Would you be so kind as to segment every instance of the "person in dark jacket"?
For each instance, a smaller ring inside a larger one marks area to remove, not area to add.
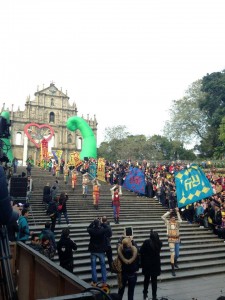
[[[122,271],[121,282],[120,280],[120,276],[118,276],[118,288],[119,286],[118,293],[122,300],[126,285],[127,282],[128,284],[128,300],[133,300],[134,298],[134,290],[136,285],[137,279],[137,272],[139,269],[139,263],[138,248],[132,245],[131,238],[127,237],[122,240],[122,244],[119,245],[118,250],[118,256],[122,264]]]
[[[99,259],[101,268],[102,279],[103,287],[106,283],[107,278],[106,275],[105,255],[106,247],[106,241],[105,237],[109,234],[109,230],[106,224],[102,223],[100,219],[96,219],[88,226],[87,230],[90,236],[89,248],[88,249],[91,254],[91,259],[92,281],[92,286],[96,286],[97,282],[96,260]]]
[[[50,242],[54,248],[55,250],[56,248],[55,236],[51,229],[51,223],[47,221],[45,224],[45,226],[42,230],[40,234],[40,236],[41,240],[43,236],[48,236],[48,237],[50,241]]]
[[[17,220],[14,220],[12,221],[8,224],[7,225],[8,238],[10,242],[14,242],[18,239],[17,238],[16,236],[19,231],[19,226]]]
[[[160,253],[162,246],[162,242],[159,238],[159,237],[158,233],[151,230],[150,233],[150,238],[145,240],[142,245],[140,249],[141,262],[142,268],[142,273],[144,276],[144,288],[143,293],[144,299],[148,299],[148,290],[150,279],[151,277],[152,291],[152,299],[155,300],[157,299],[157,278],[161,273],[161,268]]]
[[[51,199],[51,191],[50,184],[48,183],[44,186],[43,191],[43,198],[42,202],[45,206],[45,209],[47,209],[47,207]]]
[[[60,265],[60,266],[73,273],[73,250],[75,251],[77,250],[77,246],[75,242],[71,240],[70,236],[69,238],[70,232],[71,231],[67,228],[66,228],[62,230],[62,232],[61,237],[57,244],[57,249],[59,257]]]
[[[111,240],[112,234],[112,230],[109,222],[108,221],[106,216],[103,216],[102,219],[102,224],[106,225],[108,229],[107,235],[105,236],[106,242],[106,251],[105,253],[107,257],[108,262],[109,270],[112,271],[111,266],[113,261],[112,254]]]
[[[67,205],[66,205],[68,200],[68,196],[67,193],[63,192],[62,192],[59,197],[58,204],[59,204],[58,209],[58,224],[61,224],[61,215],[63,214],[65,219],[68,226],[71,226],[71,224],[69,224],[69,221],[67,211]],[[61,206],[61,208],[59,211],[59,207]]]
[[[41,248],[40,239],[38,234],[37,233],[33,233],[31,236],[31,243],[29,245],[32,249],[37,251],[40,252]]]
[[[47,214],[51,219],[51,231],[54,232],[57,218],[57,199],[52,199],[49,203],[48,207],[46,212]]]

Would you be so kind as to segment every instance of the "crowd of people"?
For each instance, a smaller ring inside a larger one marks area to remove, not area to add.
[[[120,200],[122,195],[123,184],[130,167],[140,168],[145,175],[145,194],[136,193],[138,197],[156,198],[168,210],[162,217],[166,227],[170,252],[171,274],[176,277],[175,269],[179,268],[178,263],[180,239],[179,229],[181,221],[186,221],[191,224],[196,223],[200,226],[208,229],[225,241],[225,177],[209,170],[206,175],[211,184],[214,192],[212,196],[178,209],[177,204],[174,176],[175,172],[184,169],[188,165],[174,164],[151,166],[144,161],[140,164],[128,162],[120,162],[106,162],[105,175],[105,180],[111,187],[109,188],[112,198],[113,215],[115,224],[119,224],[120,212]],[[141,268],[144,276],[143,289],[143,298],[148,300],[148,290],[150,281],[152,288],[152,299],[157,300],[157,278],[161,272],[160,252],[162,247],[162,243],[156,231],[150,230],[149,238],[144,241],[140,247],[136,244],[133,235],[124,234],[117,243],[117,254],[120,265],[115,267],[111,246],[112,230],[106,216],[95,220],[87,227],[87,232],[90,236],[89,250],[90,254],[92,285],[96,286],[98,282],[96,267],[98,259],[100,263],[102,288],[107,285],[107,272],[116,272],[118,276],[118,299],[122,299],[127,283],[128,287],[128,300],[133,300],[138,272]],[[45,226],[39,234],[30,231],[28,221],[29,207],[17,206],[18,220],[9,226],[8,230],[11,241],[21,241],[28,244],[35,250],[52,260],[57,251],[59,256],[60,266],[73,273],[73,252],[77,250],[77,244],[71,240],[69,227],[62,229],[60,240],[56,243],[54,234],[56,222],[60,225],[62,214],[68,226],[70,225],[67,210],[68,195],[64,192],[60,192],[58,182],[59,174],[63,174],[64,183],[68,184],[71,179],[71,190],[76,189],[78,175],[82,171],[82,194],[85,199],[88,195],[88,186],[92,184],[93,208],[98,210],[101,185],[97,179],[90,180],[86,161],[85,171],[61,167],[52,174],[57,178],[52,186],[48,183],[43,187],[43,204],[51,222],[46,222]],[[27,170],[27,176],[31,177],[31,170]],[[106,268],[106,257],[108,264]]]

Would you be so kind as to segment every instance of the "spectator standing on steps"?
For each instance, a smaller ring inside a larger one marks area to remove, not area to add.
[[[96,263],[97,259],[99,259],[101,268],[102,281],[102,285],[105,286],[107,278],[106,273],[105,256],[106,246],[106,242],[105,238],[108,234],[109,229],[108,229],[107,225],[103,223],[100,219],[96,219],[88,226],[87,231],[90,236],[90,240],[88,249],[90,253],[91,257],[91,263],[92,281],[91,285],[96,286],[98,281],[97,276]]]
[[[148,289],[150,280],[151,278],[152,292],[152,300],[157,300],[157,278],[161,273],[161,266],[160,253],[162,246],[162,242],[159,238],[159,237],[158,233],[151,230],[150,233],[150,238],[145,240],[140,249],[141,262],[142,268],[142,273],[144,276],[144,286],[143,295],[144,299],[148,299]]]
[[[27,176],[31,176],[31,172],[32,166],[30,162],[29,161],[26,168],[27,172]]]
[[[58,180],[56,180],[53,184],[50,191],[51,197],[53,200],[57,197],[59,191],[59,187]]]
[[[121,283],[118,279],[118,281],[119,286],[118,293],[120,296],[122,300],[124,292],[125,291],[126,283],[128,283],[128,300],[133,300],[134,298],[134,290],[136,285],[137,279],[137,272],[139,269],[139,259],[138,250],[136,247],[132,245],[131,240],[130,238],[124,238],[122,242],[123,243],[119,245],[118,250],[118,257],[119,257],[122,264],[122,274]]]
[[[46,212],[49,217],[50,217],[51,221],[51,231],[54,232],[57,218],[57,198],[55,198],[50,201]]]
[[[69,221],[67,211],[67,205],[68,197],[67,193],[63,192],[62,192],[59,197],[58,204],[58,224],[61,224],[61,215],[63,214],[65,219],[68,226],[72,226],[69,223]]]
[[[106,241],[106,251],[105,251],[107,258],[110,272],[111,271],[112,271],[111,265],[112,265],[113,258],[112,257],[112,249],[111,244],[112,230],[109,222],[108,221],[106,216],[103,216],[102,219],[102,224],[106,225],[108,229],[108,231],[105,237]]]
[[[71,239],[69,235],[70,235],[70,230],[67,228],[66,228],[62,230],[61,237],[57,244],[57,249],[59,257],[60,265],[60,266],[64,268],[70,272],[73,273],[73,251],[76,251],[77,249],[77,244],[73,241]]]
[[[49,201],[50,203],[51,195],[51,191],[50,184],[48,183],[44,186],[43,191],[43,198],[42,202],[45,206],[45,210],[47,209],[48,205]]]
[[[169,246],[170,252],[170,259],[172,271],[172,275],[176,277],[175,268],[179,268],[178,265],[179,252],[180,240],[180,236],[179,232],[180,224],[182,221],[179,211],[179,208],[176,207],[174,210],[171,210],[165,213],[162,217],[163,221],[164,221],[166,226],[167,226],[167,233]],[[178,219],[177,221],[176,219],[176,214]],[[166,218],[169,216],[169,219]]]

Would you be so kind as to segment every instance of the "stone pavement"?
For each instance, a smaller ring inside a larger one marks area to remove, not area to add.
[[[219,275],[210,275],[202,277],[196,277],[192,279],[184,279],[180,280],[177,277],[170,281],[162,282],[158,281],[158,289],[157,294],[158,300],[165,299],[172,300],[216,300],[220,296],[225,296],[225,274],[221,274]],[[143,293],[142,295],[143,288],[141,285],[137,285],[135,289],[135,293],[134,300],[143,300]],[[123,300],[127,300],[127,286],[124,295]],[[149,300],[151,300],[151,286],[149,286]],[[114,289],[110,292],[116,292]]]

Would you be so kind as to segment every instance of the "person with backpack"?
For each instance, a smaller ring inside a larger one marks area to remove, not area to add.
[[[73,251],[75,251],[77,250],[77,246],[75,242],[71,240],[70,236],[70,230],[67,228],[66,228],[62,230],[61,237],[57,244],[57,249],[59,257],[60,265],[60,266],[64,268],[70,272],[73,273]]]

